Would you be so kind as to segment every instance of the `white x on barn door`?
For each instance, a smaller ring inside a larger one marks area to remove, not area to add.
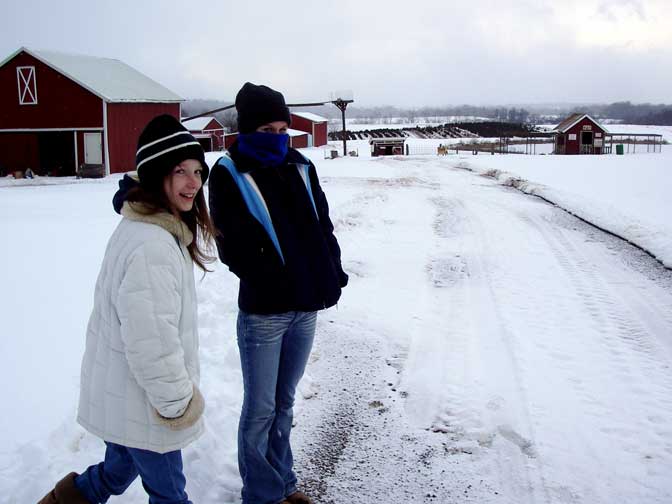
[[[37,104],[37,96],[35,72],[35,67],[17,67],[17,75],[19,98],[19,104],[24,105]]]

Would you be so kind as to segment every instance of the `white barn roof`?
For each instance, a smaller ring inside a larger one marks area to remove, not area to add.
[[[221,128],[221,123],[213,116],[207,116],[205,117],[200,117],[188,120],[181,121],[184,127],[191,131],[200,131],[204,130],[209,123],[213,120],[217,121]]]
[[[290,137],[294,137],[301,136],[309,134],[307,133],[299,130],[289,128],[287,129],[287,133]]]
[[[113,59],[41,50],[33,50],[22,47],[2,62],[1,66],[21,52],[24,51],[60,73],[65,75],[83,87],[109,102],[179,102],[184,101],[181,97],[128,65],[119,60]]]
[[[308,112],[291,112],[292,114],[309,120],[315,122],[319,123],[328,121],[329,120],[325,118],[315,114]]]

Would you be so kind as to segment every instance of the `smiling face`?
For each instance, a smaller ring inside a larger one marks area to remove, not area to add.
[[[284,121],[272,121],[274,122],[267,123],[260,126],[255,130],[258,132],[270,133],[277,134],[286,134],[288,127],[288,123]]]
[[[164,182],[164,191],[172,209],[181,212],[187,212],[192,209],[195,197],[202,186],[202,167],[199,161],[191,159],[187,159],[175,167],[170,174],[165,177]]]

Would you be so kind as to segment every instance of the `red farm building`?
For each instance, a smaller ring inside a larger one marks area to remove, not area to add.
[[[368,141],[371,147],[371,156],[373,157],[391,155],[404,155],[406,138],[404,137],[389,137],[385,138],[373,138]]]
[[[291,112],[291,128],[308,133],[308,143],[307,147],[319,147],[327,144],[327,132],[328,120],[325,118],[309,112]]]
[[[188,120],[183,120],[182,123],[194,136],[201,144],[206,152],[211,151],[218,151],[224,149],[224,126],[213,116],[201,117]]]
[[[605,140],[609,133],[605,128],[587,114],[579,113],[575,113],[567,118],[554,128],[555,138],[554,154],[601,154],[605,153]]]
[[[303,131],[298,130],[290,128],[286,131],[289,136],[289,146],[295,148],[304,148],[309,147],[310,135]]]
[[[5,172],[22,171],[30,167],[36,174],[73,175],[82,164],[103,166],[105,174],[134,170],[138,135],[149,120],[159,114],[170,114],[179,119],[182,98],[119,60],[21,48],[0,63],[0,169]]]
[[[224,139],[223,137],[224,145],[224,149],[228,149],[236,140],[238,136],[238,133],[226,133],[228,134],[224,134]]]

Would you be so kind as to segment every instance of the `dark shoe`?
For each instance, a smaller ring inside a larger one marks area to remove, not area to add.
[[[286,501],[292,504],[313,504],[313,502],[307,495],[299,491],[297,491],[286,497]]]
[[[56,484],[54,489],[38,502],[38,504],[90,504],[88,500],[84,497],[75,485],[74,480],[77,475],[75,472],[71,472]]]

